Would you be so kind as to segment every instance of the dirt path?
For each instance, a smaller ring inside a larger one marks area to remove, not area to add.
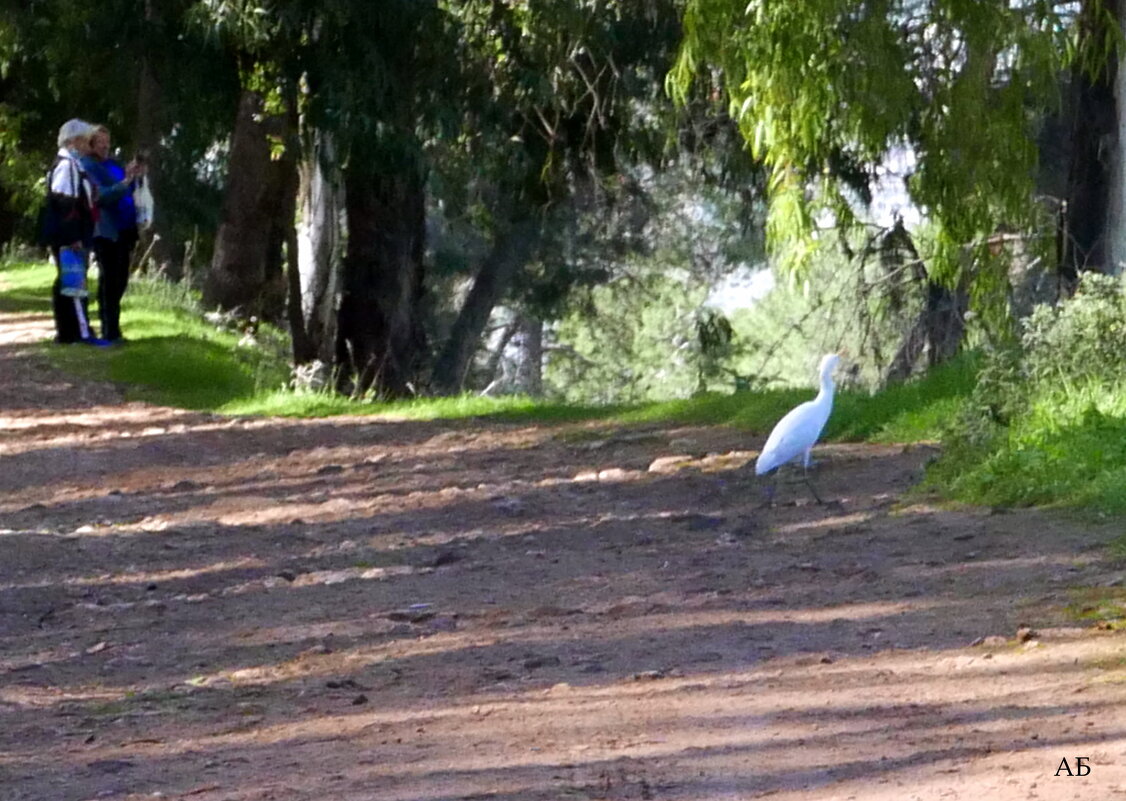
[[[50,371],[23,343],[44,321],[0,321],[0,738],[0,797],[6,801],[164,798],[196,801],[309,800],[602,799],[1126,799],[1126,635],[1078,625],[1065,608],[1125,594],[1103,547],[1121,526],[1092,527],[1040,512],[945,511],[899,500],[930,453],[923,448],[825,447],[821,486],[836,506],[808,505],[796,487],[779,490],[791,503],[765,512],[743,466],[758,443],[733,430],[360,421],[230,420],[123,402],[111,386],[78,385]],[[1078,774],[1078,756],[1091,770],[1085,777],[1056,776],[1063,759]]]

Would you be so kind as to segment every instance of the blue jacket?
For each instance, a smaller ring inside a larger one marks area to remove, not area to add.
[[[88,177],[98,190],[97,204],[100,212],[95,228],[94,237],[117,241],[120,234],[136,227],[136,210],[133,197],[134,182],[125,180],[125,172],[122,166],[112,159],[100,160],[93,156],[88,156],[81,160]]]

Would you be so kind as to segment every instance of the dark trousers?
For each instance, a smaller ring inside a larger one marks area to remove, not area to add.
[[[101,324],[102,338],[113,341],[122,337],[120,326],[121,301],[128,285],[131,252],[136,239],[135,232],[122,232],[118,241],[98,237],[94,241],[94,250],[100,267],[100,277],[98,289],[99,312]]]
[[[62,343],[71,343],[83,340],[82,329],[79,318],[79,312],[88,325],[88,302],[86,298],[79,299],[61,294],[61,277],[57,274],[53,287],[52,296],[52,302],[56,332],[56,341]],[[60,263],[59,248],[55,247],[52,250],[57,270]],[[88,335],[93,336],[93,332],[88,330]]]

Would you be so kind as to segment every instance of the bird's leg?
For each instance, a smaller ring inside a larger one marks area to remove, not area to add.
[[[813,495],[818,505],[824,505],[824,503],[818,494],[809,476],[809,469],[811,462],[811,449],[805,451],[803,470],[803,480]]]
[[[776,488],[778,471],[776,470],[771,476],[769,482],[765,488],[764,493],[764,499],[758,508],[773,508],[774,502],[774,496]]]
[[[819,496],[809,476],[807,469],[803,471],[803,481],[810,490],[818,505],[824,505],[824,501]]]

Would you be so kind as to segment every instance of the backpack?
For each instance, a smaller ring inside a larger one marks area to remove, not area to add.
[[[97,213],[87,187],[86,175],[77,162],[60,156],[55,159],[46,175],[46,199],[40,210],[38,224],[38,244],[47,247],[60,247],[89,240],[92,236]],[[77,197],[59,195],[51,191],[51,177],[58,166],[64,160],[70,160],[76,173]]]

